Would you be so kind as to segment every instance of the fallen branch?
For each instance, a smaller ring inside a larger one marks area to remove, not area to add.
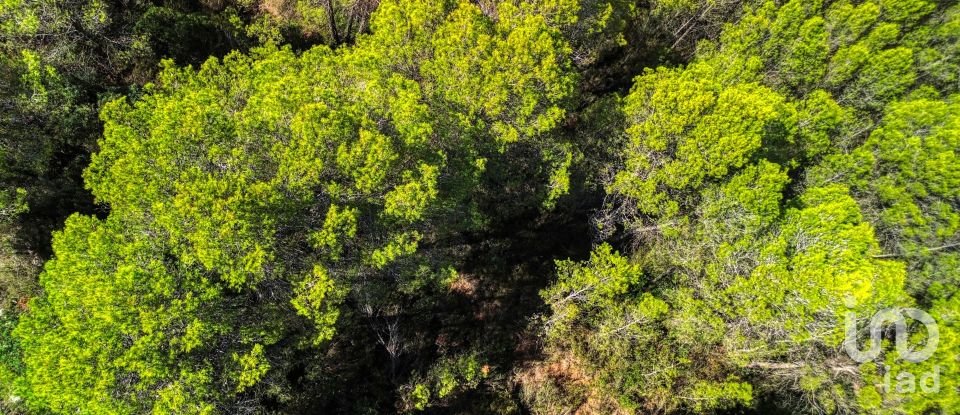
[[[935,247],[927,248],[923,249],[927,252],[935,252],[952,248],[960,247],[960,243],[954,243]],[[899,253],[894,254],[890,254],[874,255],[871,257],[877,259],[888,258],[896,258],[905,256],[905,254]]]

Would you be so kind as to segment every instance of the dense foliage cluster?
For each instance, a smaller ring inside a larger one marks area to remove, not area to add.
[[[960,413],[960,3],[928,0],[534,0],[290,0],[77,2],[8,0],[0,4],[0,409],[10,414],[564,413]]]

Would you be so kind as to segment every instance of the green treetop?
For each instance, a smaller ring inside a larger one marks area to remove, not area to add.
[[[282,392],[289,353],[324,344],[335,336],[341,302],[348,296],[374,309],[448,279],[441,257],[417,254],[419,247],[449,232],[484,167],[483,159],[494,158],[515,141],[550,149],[542,134],[555,127],[564,113],[561,105],[572,90],[565,45],[557,28],[534,9],[502,4],[494,20],[469,3],[384,2],[371,23],[373,33],[336,52],[321,46],[298,55],[287,49],[263,48],[248,56],[235,53],[195,69],[167,65],[143,97],[131,103],[121,98],[103,107],[104,137],[84,178],[98,201],[111,207],[106,220],[75,215],[55,238],[55,258],[48,263],[40,280],[46,294],[32,301],[16,332],[24,345],[23,392],[31,405],[62,413],[83,410],[90,413],[207,413],[240,411],[261,397]]]

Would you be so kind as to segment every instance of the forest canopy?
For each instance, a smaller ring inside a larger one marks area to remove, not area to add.
[[[0,6],[0,411],[11,414],[274,414],[341,413],[586,414],[791,413],[960,414],[960,3],[950,0],[662,0],[344,0],[100,1],[8,0]]]

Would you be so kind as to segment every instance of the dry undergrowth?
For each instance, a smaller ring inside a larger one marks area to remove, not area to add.
[[[620,406],[611,396],[597,385],[594,378],[584,369],[584,365],[569,351],[551,352],[546,360],[528,364],[514,375],[514,383],[520,387],[523,396],[534,413],[548,415],[590,415],[594,414],[615,415],[628,415],[634,412]]]

